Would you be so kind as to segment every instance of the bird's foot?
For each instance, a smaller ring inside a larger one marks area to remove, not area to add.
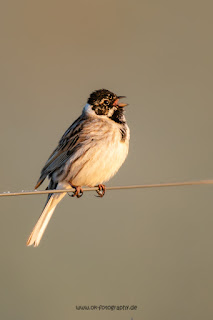
[[[95,191],[97,192],[99,197],[103,197],[105,194],[106,189],[105,185],[101,184],[98,185],[98,190]]]
[[[78,187],[72,185],[70,186],[76,190],[72,193],[74,194],[70,194],[68,193],[69,196],[74,197],[76,196],[78,198],[82,197],[83,193],[83,189],[82,188],[78,186]]]

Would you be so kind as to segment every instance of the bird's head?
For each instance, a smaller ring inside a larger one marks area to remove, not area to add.
[[[88,107],[92,114],[92,112],[100,116],[106,116],[113,119],[113,116],[118,115],[120,116],[123,115],[124,107],[128,105],[124,103],[120,103],[119,101],[121,98],[125,98],[125,96],[118,96],[108,90],[104,89],[100,89],[93,92],[91,94],[87,102],[88,103]]]

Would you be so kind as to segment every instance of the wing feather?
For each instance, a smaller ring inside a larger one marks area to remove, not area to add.
[[[39,178],[35,187],[36,190],[39,186],[40,186],[47,176],[53,172],[65,161],[70,157],[72,152],[71,152],[75,147],[78,141],[82,131],[84,124],[84,118],[82,114],[65,132],[61,138],[56,148],[52,153],[45,164],[41,172],[40,178]],[[69,148],[69,154],[68,156],[67,152]]]
[[[64,166],[67,161],[72,157],[73,162],[77,158],[83,153],[91,147],[97,140],[102,139],[102,135],[96,134],[101,130],[102,124],[101,120],[99,123],[91,119],[85,118],[82,114],[66,131],[60,140],[58,145],[56,149],[51,154],[41,172],[41,175],[35,187],[36,190],[45,179],[48,176],[52,174],[55,170],[59,169]],[[90,134],[92,130],[93,134]],[[92,144],[91,140],[94,140]]]

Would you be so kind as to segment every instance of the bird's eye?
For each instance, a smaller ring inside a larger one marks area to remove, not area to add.
[[[107,105],[109,105],[109,101],[108,100],[104,100],[104,104]]]

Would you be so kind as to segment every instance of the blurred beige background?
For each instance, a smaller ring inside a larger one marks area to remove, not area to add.
[[[61,1],[6,1],[2,0],[0,13],[1,69],[0,76],[1,140],[0,192],[9,191],[32,190],[38,178],[42,167],[63,133],[80,113],[91,91],[104,87],[128,98],[127,120],[131,129],[131,146],[128,159],[116,176],[107,185],[124,185],[206,179],[212,179],[213,162],[212,139],[213,96],[212,91],[213,72],[212,1],[127,1],[123,0]],[[8,198],[1,198],[0,231],[1,256],[0,291],[0,319],[42,319],[123,319],[166,320],[213,319],[212,297],[213,293],[212,271],[213,267],[213,231],[213,186],[190,187],[108,192],[103,199],[97,199],[91,191],[79,200],[66,197],[58,207],[41,243],[37,249],[25,247],[25,243],[43,207],[46,196],[32,196]],[[76,305],[137,305],[137,311],[76,311]]]

